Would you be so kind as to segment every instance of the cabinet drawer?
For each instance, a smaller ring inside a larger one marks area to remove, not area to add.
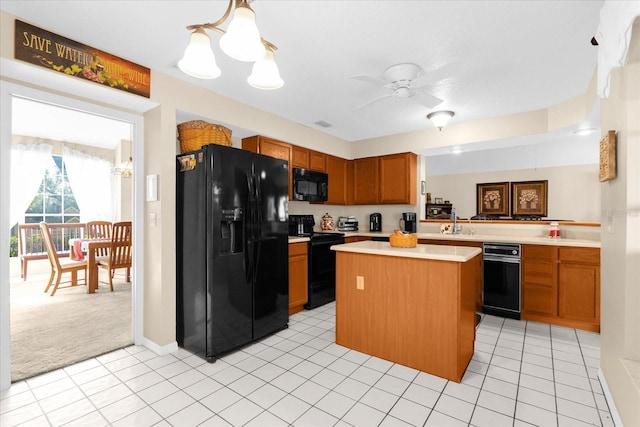
[[[523,283],[531,283],[547,285],[552,285],[554,282],[554,273],[557,267],[555,263],[551,262],[545,262],[526,260],[522,262],[522,279]]]
[[[600,248],[589,248],[567,247],[561,247],[559,250],[559,258],[561,262],[569,261],[574,262],[580,263],[600,265]]]
[[[557,253],[557,246],[537,245],[522,245],[522,258],[530,258],[548,260],[554,260]]]
[[[523,284],[523,305],[522,310],[526,312],[555,316],[557,303],[556,303],[554,287],[535,284]]]
[[[305,242],[302,242],[298,243],[293,243],[288,245],[289,251],[289,256],[304,255],[308,254],[307,253],[307,243]]]

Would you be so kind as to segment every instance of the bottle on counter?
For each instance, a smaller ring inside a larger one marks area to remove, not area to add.
[[[559,238],[560,236],[560,232],[559,223],[556,221],[552,221],[550,224],[548,237],[553,238]]]

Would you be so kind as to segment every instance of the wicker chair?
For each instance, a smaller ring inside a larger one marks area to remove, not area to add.
[[[85,281],[86,283],[87,263],[83,261],[74,261],[68,258],[60,259],[57,254],[56,250],[49,227],[45,222],[40,222],[40,226],[42,231],[42,238],[45,244],[47,255],[51,265],[51,274],[47,285],[44,292],[48,292],[49,288],[53,285],[51,296],[55,295],[61,280],[62,273],[71,273],[71,286],[76,286],[78,283],[78,279],[77,275],[78,271],[85,270]]]
[[[132,235],[132,224],[129,220],[124,222],[118,222],[113,224],[112,231],[111,243],[108,256],[97,257],[96,262],[98,267],[108,270],[109,274],[109,280],[110,290],[113,291],[113,277],[115,269],[126,268],[126,281],[130,283],[130,273],[132,262],[131,251]]]
[[[87,238],[94,239],[110,239],[112,231],[112,223],[108,221],[90,221],[86,223],[86,230]],[[96,256],[108,256],[108,248],[97,248],[96,251]]]

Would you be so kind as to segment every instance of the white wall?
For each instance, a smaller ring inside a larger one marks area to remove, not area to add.
[[[456,209],[459,217],[467,218],[476,214],[476,184],[481,183],[548,180],[548,219],[571,220],[585,222],[600,222],[600,184],[598,176],[599,172],[598,164],[514,170],[506,170],[460,174],[431,176],[429,172],[429,163],[427,159],[427,191],[431,193],[432,200],[437,197],[450,201]]]

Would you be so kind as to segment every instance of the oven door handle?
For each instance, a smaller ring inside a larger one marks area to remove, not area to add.
[[[343,244],[345,242],[339,241],[331,241],[315,242],[311,241],[310,244],[313,247],[327,246],[331,246],[339,244]]]
[[[507,263],[517,264],[521,263],[519,258],[499,257],[495,257],[484,255],[483,257],[483,261],[489,261]]]

